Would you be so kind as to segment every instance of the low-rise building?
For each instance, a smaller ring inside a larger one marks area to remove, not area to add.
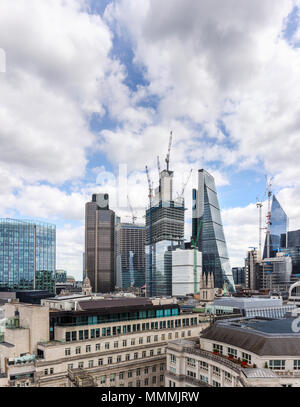
[[[281,297],[274,298],[266,297],[268,298],[258,297],[223,297],[218,299],[215,299],[214,303],[206,306],[206,312],[212,314],[218,315],[219,314],[234,313],[238,312],[242,314],[242,316],[249,317],[255,317],[257,316],[271,318],[283,318],[286,313],[291,311],[297,306],[293,304],[284,305]]]
[[[163,386],[166,363],[165,348],[170,340],[182,338],[197,338],[202,330],[209,325],[203,316],[193,313],[182,313],[176,301],[172,299],[126,298],[109,298],[101,299],[93,297],[90,298],[68,298],[64,301],[46,300],[47,306],[38,306],[12,302],[5,305],[6,326],[0,347],[0,374],[5,375],[1,382],[6,381],[6,386],[63,387],[69,386],[132,387]]]
[[[181,386],[192,387],[210,386],[217,387],[240,387],[291,386],[300,387],[300,333],[295,331],[293,327],[295,321],[294,317],[279,319],[251,318],[242,318],[218,321],[203,331],[198,341],[184,340],[170,341],[166,349],[167,357],[167,369],[165,383],[166,387],[177,387]]]

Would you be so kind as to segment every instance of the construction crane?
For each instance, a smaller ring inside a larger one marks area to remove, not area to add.
[[[198,228],[196,240],[195,239],[193,236],[191,243],[191,248],[195,249],[194,250],[194,294],[197,294],[198,290],[197,271],[197,254],[198,244],[200,233],[201,228],[202,224],[202,220],[200,220]]]
[[[189,174],[186,180],[183,185],[181,193],[178,197],[179,199],[183,199],[185,190],[188,183],[190,179],[191,175],[193,171],[193,169],[191,169]]]
[[[153,188],[148,169],[147,165],[146,167],[146,171],[148,183],[149,193],[148,198],[149,196],[149,296],[152,297],[152,200]]]
[[[167,171],[169,171],[170,154],[171,150],[172,142],[173,134],[171,130],[170,135],[169,144],[168,148],[168,152],[165,160],[167,165]]]
[[[160,168],[160,159],[158,155],[157,158],[157,165],[159,176],[160,179],[161,166]]]
[[[127,197],[128,205],[132,215],[132,221],[134,225],[135,223],[135,222],[137,218],[137,217],[134,212],[134,211],[130,202],[129,196],[127,194]]]

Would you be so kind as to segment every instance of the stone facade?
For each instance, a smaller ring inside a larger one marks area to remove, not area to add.
[[[196,338],[208,324],[200,314],[180,314],[176,316],[164,316],[160,318],[152,318],[118,322],[119,333],[115,332],[116,323],[106,323],[104,329],[102,324],[74,326],[55,326],[54,340],[50,340],[49,315],[49,308],[41,306],[32,306],[25,304],[6,304],[6,315],[19,321],[15,328],[6,328],[4,342],[0,343],[0,352],[1,356],[0,371],[4,376],[0,383],[3,386],[56,387],[83,387],[88,386],[111,387],[153,387],[164,386],[166,363],[165,348],[170,340],[182,338]],[[83,332],[89,339],[79,340],[79,331]],[[131,326],[130,332],[123,334],[125,324],[127,328]],[[110,336],[103,335],[103,329],[112,333]],[[72,340],[74,331],[77,331],[76,340]],[[151,329],[152,324],[157,324],[157,329]],[[95,331],[99,332],[99,337],[94,336]],[[66,341],[66,337],[70,337],[70,341]],[[19,311],[18,317],[14,314]]]

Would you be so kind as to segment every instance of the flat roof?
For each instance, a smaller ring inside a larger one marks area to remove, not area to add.
[[[105,308],[116,308],[130,306],[142,306],[153,305],[152,301],[150,299],[139,297],[133,298],[127,297],[125,298],[119,298],[103,299],[95,300],[79,301],[79,305],[82,310],[89,310]]]

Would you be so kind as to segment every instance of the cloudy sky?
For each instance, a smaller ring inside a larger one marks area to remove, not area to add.
[[[242,265],[248,246],[258,246],[258,216],[255,198],[264,199],[266,174],[273,177],[273,190],[290,219],[290,230],[300,228],[300,169],[300,0],[7,0],[0,0],[0,47],[6,53],[6,73],[0,73],[0,216],[48,221],[57,225],[57,268],[63,268],[79,279],[82,274],[82,255],[84,243],[84,205],[94,192],[110,192],[111,206],[127,222],[131,214],[126,205],[127,192],[141,223],[147,203],[147,182],[144,165],[150,166],[152,179],[156,184],[158,177],[156,158],[159,154],[163,167],[170,133],[173,129],[174,141],[171,156],[171,169],[175,171],[175,191],[179,192],[192,167],[194,171],[186,190],[186,206],[191,207],[191,188],[196,185],[196,170],[203,167],[215,176],[232,267]],[[190,209],[186,213],[186,239],[190,234]],[[124,167],[127,171],[128,183],[124,183]],[[122,193],[116,193],[120,185]]]

